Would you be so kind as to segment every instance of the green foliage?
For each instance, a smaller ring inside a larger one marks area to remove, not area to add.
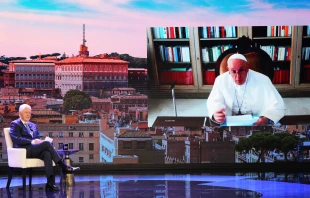
[[[162,146],[162,139],[158,139],[157,142],[157,144]]]
[[[274,134],[267,132],[258,132],[247,138],[239,140],[238,144],[234,147],[237,152],[244,152],[248,153],[252,150],[258,153],[259,157],[257,162],[260,162],[260,160],[266,152],[277,150],[284,153],[286,161],[287,159],[288,161],[287,156],[288,153],[293,151],[298,142],[302,141],[300,138],[294,135],[284,132],[285,133],[280,133]]]
[[[91,107],[92,103],[90,96],[84,92],[83,92],[79,90],[69,90],[65,95],[63,101],[64,99],[63,108],[64,106],[64,111],[67,112],[70,110],[77,110],[88,109]]]
[[[5,55],[1,55],[3,56],[0,56],[0,62],[7,64],[9,64],[10,61],[19,60],[25,60],[28,58],[24,57],[5,57]]]
[[[122,60],[127,61],[129,62],[129,66],[127,67],[132,68],[147,68],[147,59],[145,58],[141,58],[133,57],[128,54],[119,54],[116,52],[112,52],[111,54],[107,54],[108,57],[113,57],[117,56],[118,57]]]

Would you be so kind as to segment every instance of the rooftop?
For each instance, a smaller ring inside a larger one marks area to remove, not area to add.
[[[54,64],[72,63],[116,63],[129,64],[129,62],[117,59],[112,59],[96,57],[71,57],[60,61],[58,61]]]
[[[134,131],[127,131],[123,133],[122,133],[116,137],[120,138],[151,138],[151,135],[148,134],[144,132]]]

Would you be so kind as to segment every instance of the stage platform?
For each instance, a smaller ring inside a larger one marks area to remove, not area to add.
[[[137,197],[155,197],[159,198],[174,197],[220,197],[218,198],[228,197],[309,197],[310,193],[310,184],[309,180],[310,174],[302,173],[275,173],[271,172],[261,173],[227,173],[223,174],[217,173],[192,173],[188,174],[184,173],[180,174],[169,173],[165,174],[152,174],[152,172],[140,174],[113,174],[91,175],[85,175],[75,174],[75,184],[68,186],[59,184],[60,178],[56,176],[57,185],[61,189],[57,192],[46,192],[44,188],[46,180],[44,176],[34,176],[32,190],[22,191],[22,179],[15,177],[12,181],[10,189],[5,188],[7,178],[5,175],[0,175],[0,198],[15,197],[88,197],[92,198],[99,197],[128,197],[132,198]]]

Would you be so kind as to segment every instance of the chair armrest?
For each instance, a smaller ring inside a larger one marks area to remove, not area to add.
[[[26,149],[22,148],[9,148],[7,149],[8,155],[8,163],[9,167],[16,167],[25,168],[26,166]]]

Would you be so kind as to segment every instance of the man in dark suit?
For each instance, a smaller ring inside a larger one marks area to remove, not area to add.
[[[14,144],[14,148],[26,148],[26,154],[27,158],[38,158],[44,161],[46,177],[47,177],[46,190],[60,191],[59,189],[55,184],[55,176],[53,172],[53,161],[61,167],[64,174],[71,173],[75,172],[75,171],[80,169],[79,167],[75,167],[67,166],[63,161],[49,141],[46,141],[39,139],[39,133],[36,124],[29,122],[31,115],[31,108],[28,104],[24,104],[19,107],[19,114],[20,118],[16,120],[11,122],[10,129],[10,135]]]

